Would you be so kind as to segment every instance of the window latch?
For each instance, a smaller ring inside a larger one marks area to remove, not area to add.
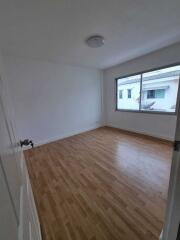
[[[175,151],[179,152],[180,150],[180,141],[175,141],[174,144],[174,151]]]

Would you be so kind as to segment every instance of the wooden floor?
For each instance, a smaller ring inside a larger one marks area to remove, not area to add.
[[[163,225],[171,161],[171,146],[160,141],[122,132],[116,129],[104,127],[42,146],[25,152],[28,168],[40,218],[43,236],[43,240],[158,240]]]

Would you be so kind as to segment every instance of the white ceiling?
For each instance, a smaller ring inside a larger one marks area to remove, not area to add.
[[[4,55],[11,55],[31,58],[36,59],[67,63],[75,65],[81,65],[90,67],[105,68],[134,58],[171,44],[180,41],[180,0],[1,0],[0,5],[0,28],[1,30],[0,43]],[[83,41],[91,34],[102,34],[105,38],[105,45],[98,49],[94,49],[88,48]]]

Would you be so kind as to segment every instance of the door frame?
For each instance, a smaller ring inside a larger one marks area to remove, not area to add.
[[[177,240],[178,231],[180,222],[180,147],[179,145],[179,149],[175,149],[175,143],[173,152],[171,169],[170,176],[168,193],[168,197],[166,211],[165,221],[163,231],[160,237],[161,240]],[[175,141],[180,141],[180,104],[178,104],[177,120],[176,124]]]

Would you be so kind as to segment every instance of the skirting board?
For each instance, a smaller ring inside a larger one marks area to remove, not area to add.
[[[34,147],[36,147],[50,143],[56,141],[79,134],[96,129],[100,127],[101,127],[105,126],[114,128],[131,133],[135,133],[141,135],[143,135],[149,137],[155,138],[160,140],[170,142],[168,143],[173,143],[174,139],[169,139],[162,137],[157,136],[152,134],[152,135],[145,133],[132,130],[128,129],[124,129],[115,127],[113,125],[107,124],[99,124],[86,128],[82,129],[73,131],[70,133],[62,134],[58,136],[54,137],[44,140],[37,142],[34,143]],[[29,147],[24,147],[23,150],[27,150],[31,148],[31,147],[27,146]]]
[[[77,130],[72,131],[69,133],[62,134],[58,136],[53,137],[48,139],[37,142],[34,142],[34,147],[36,147],[50,143],[56,141],[61,140],[65,138],[69,137],[82,133],[96,129],[103,126],[102,124],[97,124],[95,125],[90,127],[84,128]],[[23,150],[27,150],[31,148],[29,145],[28,147],[24,147]]]
[[[137,131],[133,129],[132,131],[132,129],[122,128],[115,127],[115,126],[110,124],[106,124],[107,127],[110,127],[118,129],[122,131],[123,131],[127,132],[141,135],[154,138],[160,140],[165,141],[171,143],[175,142],[174,141],[174,138],[166,138],[163,136],[156,135],[154,134],[150,134],[145,132]]]

